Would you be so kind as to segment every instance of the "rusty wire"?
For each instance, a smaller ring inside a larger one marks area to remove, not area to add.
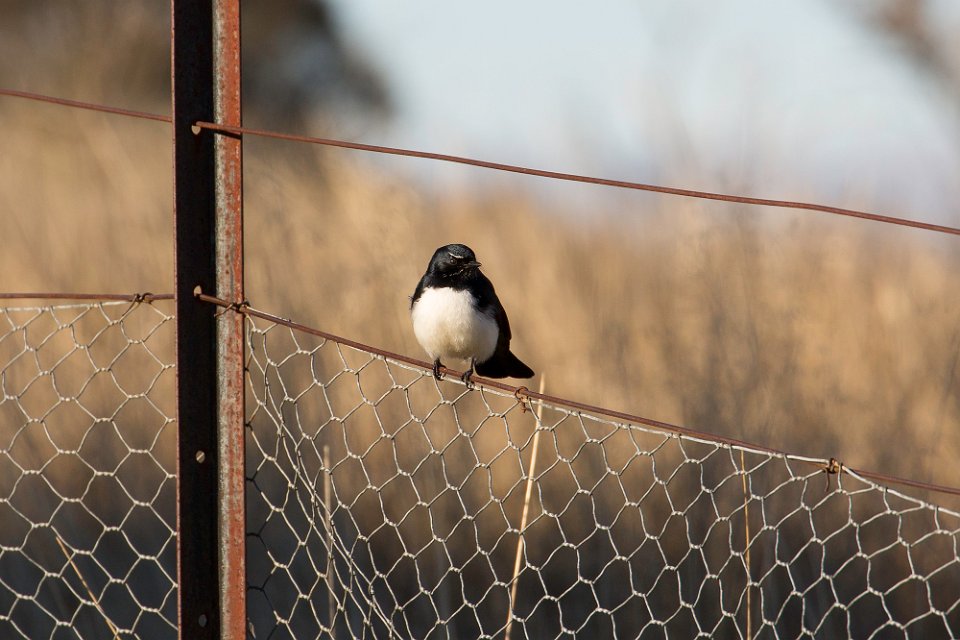
[[[834,474],[843,470],[878,482],[901,485],[948,495],[960,496],[960,487],[930,483],[868,470],[862,470],[847,466],[835,458],[831,458],[827,461],[800,456],[765,446],[662,421],[588,404],[565,398],[532,391],[525,387],[512,386],[495,380],[475,376],[470,379],[472,385],[500,390],[515,395],[519,400],[526,399],[538,400],[578,412],[582,411],[670,432],[680,436],[692,438],[727,446],[747,449],[780,457],[787,457],[821,468],[826,474]],[[292,321],[251,307],[247,301],[231,302],[198,291],[194,295],[200,300],[245,315],[258,318],[365,352],[432,372],[434,367],[431,363],[362,343]],[[440,366],[441,373],[460,378],[463,372]]]
[[[226,125],[198,120],[194,126],[195,133],[205,130],[236,136],[245,134],[253,136],[384,154],[426,159],[559,180],[731,203],[813,211],[914,228],[952,235],[960,235],[960,228],[863,211],[806,202],[743,196],[596,177],[545,170],[440,153],[360,143],[334,139],[282,133],[268,130]],[[70,100],[33,93],[0,88],[0,95],[40,101],[64,106],[169,123],[173,122],[170,116],[118,108],[86,102]]]
[[[198,121],[195,127],[225,134],[239,135],[243,134],[282,140],[424,159],[460,164],[552,179],[590,184],[732,203],[816,211],[960,236],[960,228],[952,227],[862,211],[804,202],[741,196],[603,178],[531,168],[452,155],[315,137],[280,133],[267,130],[255,129]]]
[[[174,294],[170,293],[155,294],[147,292],[143,293],[125,294],[95,293],[41,292],[29,292],[23,293],[15,292],[13,293],[0,293],[0,300],[32,300],[36,299],[90,301],[115,301],[148,302],[159,300],[174,300]]]
[[[136,118],[171,123],[171,116],[109,106],[81,101],[72,100],[51,96],[29,92],[0,88],[0,95],[50,103],[68,107]]]

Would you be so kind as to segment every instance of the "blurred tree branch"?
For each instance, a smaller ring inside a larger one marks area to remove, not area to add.
[[[0,84],[13,88],[52,93],[75,98],[108,101],[130,107],[158,109],[169,102],[170,72],[170,2],[94,0],[79,2],[37,2],[33,0],[0,0]],[[242,5],[245,113],[289,124],[339,105],[367,110],[376,117],[388,114],[389,97],[378,73],[344,37],[329,7],[321,0],[276,0],[270,3],[245,0]]]

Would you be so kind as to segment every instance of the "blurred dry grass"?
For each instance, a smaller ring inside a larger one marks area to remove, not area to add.
[[[255,306],[326,330],[400,352],[420,355],[409,325],[406,300],[436,245],[464,241],[476,250],[511,315],[517,353],[550,379],[548,392],[804,454],[836,457],[850,465],[959,486],[956,460],[960,451],[957,361],[960,354],[960,255],[953,239],[844,219],[631,194],[559,212],[525,192],[525,178],[508,177],[483,192],[434,195],[383,170],[406,159],[374,164],[365,156],[249,139],[246,149],[246,189],[248,296]],[[168,126],[0,98],[0,239],[0,291],[168,291],[172,289],[171,150]],[[172,436],[146,401],[128,402],[119,414],[109,375],[99,374],[84,398],[84,410],[68,401],[28,427],[12,404],[0,407],[0,437],[22,468],[0,468],[0,486],[23,483],[17,498],[48,519],[75,549],[99,551],[82,565],[96,584],[106,583],[93,561],[112,563],[121,533],[92,523],[79,507],[48,494],[79,498],[108,524],[117,524],[129,506],[117,484],[123,482],[138,500],[154,500],[160,515],[138,512],[126,525],[144,554],[160,554],[156,567],[173,567],[169,531],[161,525],[173,513],[167,464],[172,458]],[[369,534],[385,516],[397,521],[410,503],[409,486],[376,475],[420,459],[433,449],[423,438],[450,445],[450,465],[437,456],[425,458],[423,496],[440,487],[472,457],[492,465],[467,483],[461,495],[444,494],[435,511],[450,553],[471,555],[477,545],[495,556],[497,570],[511,565],[514,538],[503,535],[508,522],[486,508],[472,538],[456,527],[458,502],[474,513],[494,499],[503,500],[507,520],[519,511],[519,462],[496,452],[529,440],[529,425],[489,423],[472,439],[456,433],[445,406],[431,422],[429,434],[397,427],[398,459],[367,408],[352,415],[360,429],[327,428],[348,450],[373,446],[364,470],[334,447],[338,498],[358,509],[339,511],[338,535]],[[34,12],[27,28],[7,29],[0,72],[7,85],[163,112],[167,26],[146,7],[95,3],[72,18],[58,8]],[[559,513],[576,499],[561,523],[543,517],[531,531],[533,563],[560,537],[587,534],[577,482],[602,475],[595,450],[578,458],[578,481],[560,472],[543,476],[541,507]],[[667,516],[667,493],[683,501],[704,482],[685,473],[644,504],[643,514],[671,554],[685,550],[682,529],[714,526],[712,505],[698,503],[687,523]],[[65,564],[46,529],[8,518],[4,535],[30,537],[45,568],[55,573]],[[758,567],[777,544],[808,541],[804,522],[789,521],[784,536],[767,529],[754,545]],[[129,576],[129,586],[160,590],[152,602],[173,620],[169,578],[147,574]],[[34,418],[43,414],[58,393],[45,378],[21,401]],[[543,455],[548,462],[583,439],[575,424],[565,423]],[[897,523],[885,521],[862,538],[837,537],[837,558],[871,536],[889,544]],[[96,470],[121,470],[79,486],[92,472],[73,455],[54,452],[77,447],[100,455]],[[552,586],[568,583],[578,560],[561,551],[547,572]],[[370,563],[388,562],[396,544],[388,527],[370,543]],[[648,482],[647,458],[641,455],[623,480],[628,499]],[[734,517],[711,543],[722,558],[741,537]],[[69,393],[74,375],[90,375],[83,358],[59,365],[58,381]],[[425,541],[425,515],[418,512],[402,528],[401,542]],[[324,403],[287,407],[313,428],[324,422]],[[118,374],[130,381],[153,375],[133,357],[118,364]],[[333,412],[349,407],[357,386],[349,379],[343,390],[332,389]],[[438,402],[426,380],[413,393],[416,411]],[[635,538],[638,511],[624,510],[617,535]],[[118,611],[128,610],[124,584],[103,587]],[[603,448],[602,457],[631,450],[621,432]],[[738,508],[738,482],[724,484],[726,514]],[[570,202],[590,201],[592,187],[555,185],[557,192],[581,194]],[[619,494],[600,487],[596,504],[616,511]],[[379,410],[385,417],[405,415],[398,393]],[[672,449],[657,455],[668,473],[685,456]],[[760,470],[753,491],[762,496],[775,472]],[[285,603],[295,592],[274,581],[270,595]],[[484,413],[473,395],[463,401],[465,416]],[[595,540],[584,546],[598,563],[608,551]],[[262,477],[264,492],[287,490],[281,480]],[[837,205],[885,208],[862,196]],[[154,393],[169,402],[170,375],[166,375]],[[384,386],[372,367],[357,383]],[[706,469],[728,474],[729,461],[713,459]],[[3,565],[10,575],[32,575],[33,567]],[[115,54],[137,45],[142,54],[121,62]],[[470,170],[437,165],[432,170],[472,177]],[[72,337],[65,334],[50,344],[69,353]],[[310,573],[310,563],[292,562],[291,574]],[[471,567],[463,575],[487,579],[483,568]],[[440,561],[429,579],[451,574]],[[685,185],[683,167],[667,182]],[[772,576],[774,584],[793,582],[795,576]],[[957,503],[941,496],[924,496],[951,507]],[[954,591],[943,584],[937,592],[948,600]],[[817,200],[815,192],[782,195]],[[687,573],[687,587],[702,583]],[[283,121],[262,124],[285,130]]]
[[[957,274],[960,258],[952,240],[858,221],[625,194],[617,207],[559,215],[518,190],[489,191],[483,195],[431,196],[351,154],[250,139],[246,153],[247,295],[254,305],[324,329],[401,352],[420,354],[409,327],[407,300],[434,247],[447,242],[465,242],[475,249],[511,315],[516,351],[539,372],[549,372],[552,393],[810,455],[833,456],[851,465],[956,485],[960,407],[956,371],[960,340]],[[3,290],[169,291],[172,285],[169,133],[165,125],[114,118],[7,99],[0,102],[5,148],[0,160],[0,230],[6,246],[0,257]]]

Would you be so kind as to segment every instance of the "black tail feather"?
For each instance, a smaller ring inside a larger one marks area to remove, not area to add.
[[[478,363],[475,370],[478,375],[490,378],[503,378],[507,377],[520,378],[531,378],[535,375],[534,371],[520,360],[510,350],[505,353],[495,353],[493,357],[482,363]]]

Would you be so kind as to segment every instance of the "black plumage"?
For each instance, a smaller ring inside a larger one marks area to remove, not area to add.
[[[492,378],[531,378],[535,372],[510,351],[511,329],[507,315],[490,280],[479,270],[480,265],[473,251],[464,244],[450,244],[436,250],[411,299],[411,310],[418,339],[434,360],[434,374],[439,378],[440,357],[459,357],[469,360],[470,367],[463,378],[468,379],[474,370],[480,375]],[[441,294],[426,304],[435,305],[429,310],[417,309],[426,292]],[[489,319],[496,323],[495,347],[490,342]],[[486,354],[492,345],[492,355]]]

